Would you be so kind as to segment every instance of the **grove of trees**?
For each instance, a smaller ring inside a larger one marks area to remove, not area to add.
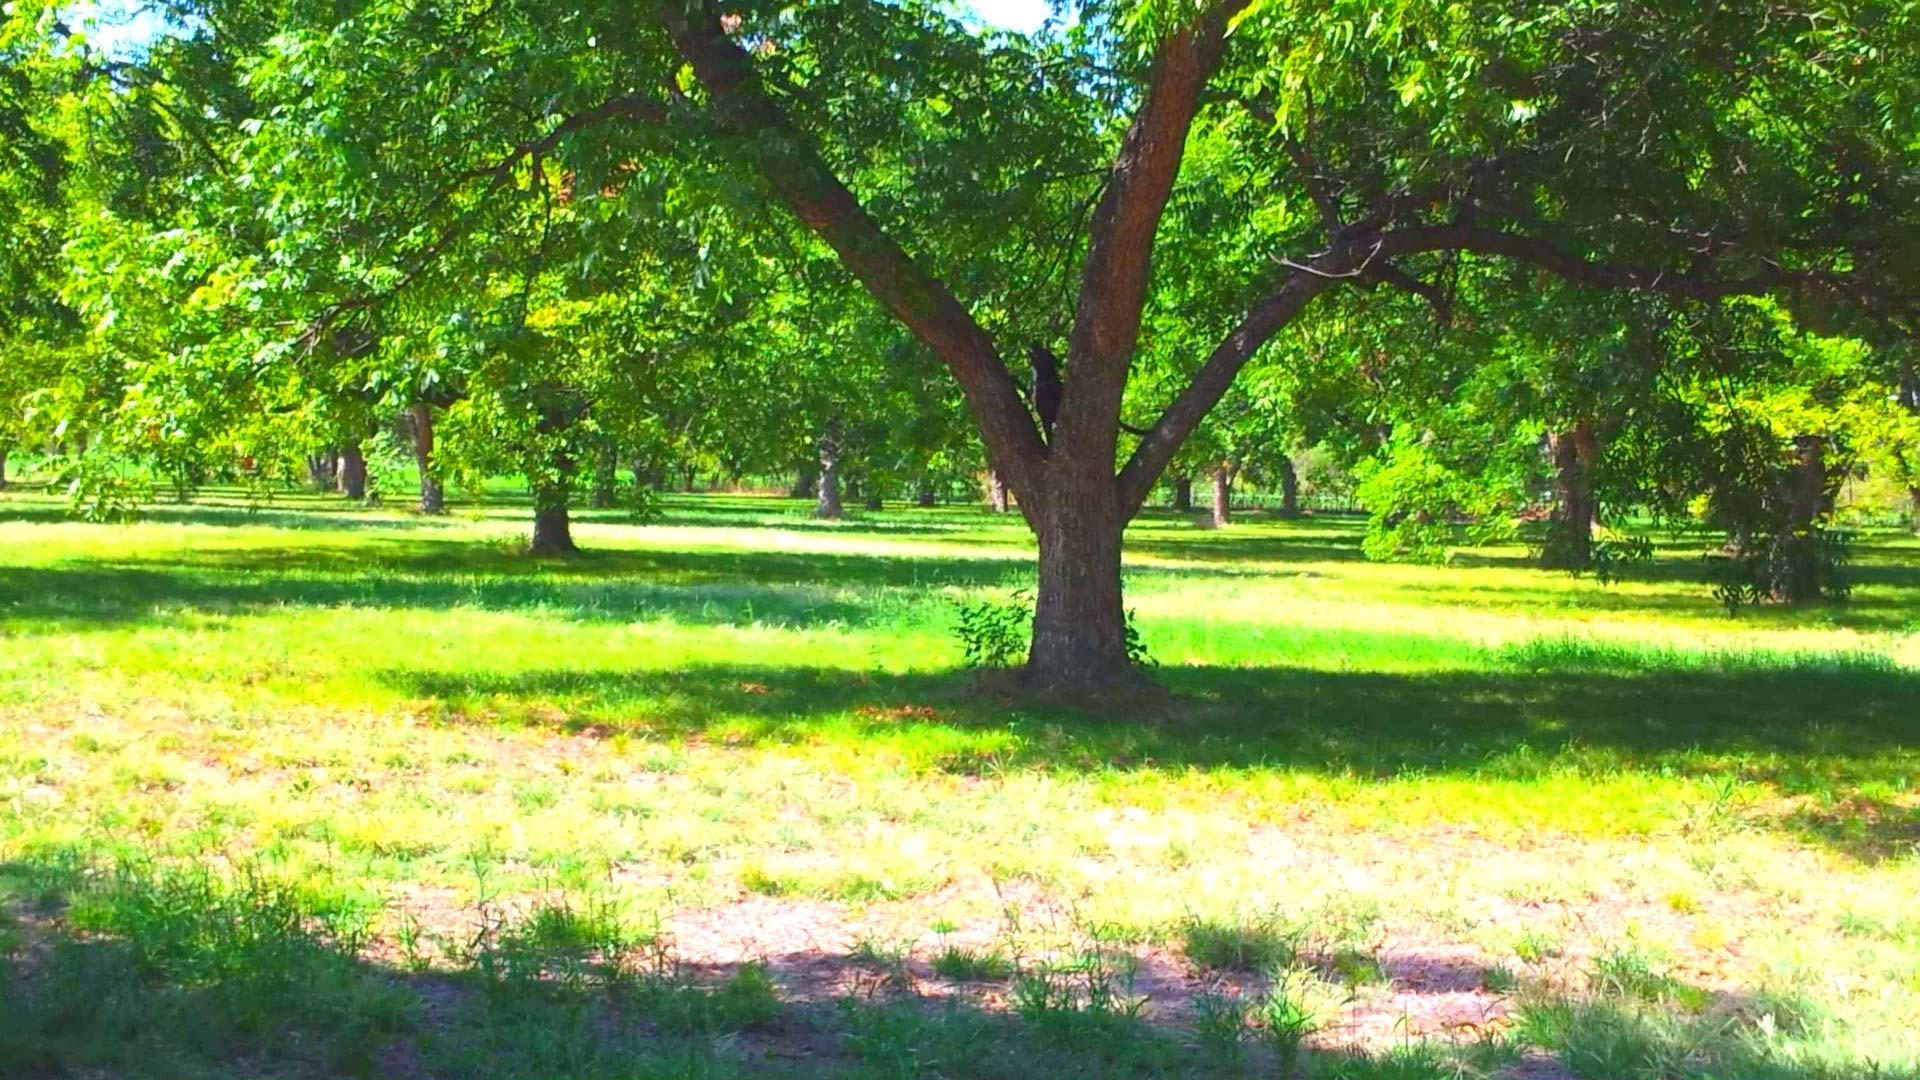
[[[1888,508],[1920,498],[1920,4],[1863,2],[1176,0],[1068,3],[1032,35],[985,29],[946,3],[527,0],[162,0],[154,35],[107,41],[68,5],[15,2],[0,29],[0,484],[10,450],[44,453],[81,511],[108,514],[227,475],[262,485],[292,477],[363,498],[400,453],[417,466],[421,513],[489,474],[524,475],[533,499],[535,554],[571,553],[570,506],[646,501],[692,476],[785,475],[829,517],[851,502],[964,492],[1018,508],[1038,540],[1038,586],[1027,677],[1036,686],[1089,691],[1131,679],[1120,566],[1125,527],[1160,492],[1179,506],[1211,494],[1213,523],[1227,525],[1235,484],[1258,483],[1292,513],[1315,467],[1349,478],[1370,514],[1369,556],[1435,558],[1460,527],[1497,532],[1533,515],[1542,561],[1577,570],[1631,556],[1631,542],[1595,528],[1635,514],[1706,524],[1719,539],[1728,602],[1831,594],[1846,540],[1829,526],[1836,488],[1861,478]]]

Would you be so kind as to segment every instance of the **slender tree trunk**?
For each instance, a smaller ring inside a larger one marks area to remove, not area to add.
[[[1598,448],[1588,424],[1584,420],[1571,429],[1550,434],[1549,442],[1554,464],[1554,506],[1549,524],[1550,532],[1543,559],[1545,565],[1567,569],[1580,569],[1591,565],[1594,510],[1589,471]]]
[[[1186,475],[1182,475],[1174,478],[1172,486],[1172,502],[1171,507],[1175,512],[1185,513],[1192,512],[1192,478]]]
[[[1297,517],[1300,512],[1298,475],[1291,458],[1283,455],[1280,460],[1280,477],[1282,489],[1282,514],[1288,517]]]
[[[1092,491],[1072,490],[1059,492],[1033,520],[1038,542],[1038,592],[1026,681],[1038,688],[1073,692],[1110,687],[1127,679],[1130,667],[1125,644],[1125,618],[1121,588],[1121,553],[1124,522],[1107,485]]]
[[[326,454],[310,454],[305,457],[310,486],[316,491],[323,493],[334,489],[337,457]]]
[[[7,473],[7,463],[11,448],[0,446],[0,490],[5,490],[9,484]]]
[[[682,491],[689,494],[695,492],[696,480],[696,471],[694,465],[686,465],[683,471]]]
[[[819,468],[815,463],[803,462],[796,467],[794,483],[789,493],[792,498],[817,498],[819,483]]]
[[[1231,489],[1233,478],[1233,471],[1225,462],[1215,466],[1212,471],[1212,498],[1211,519],[1213,527],[1226,527],[1231,522]]]
[[[819,448],[820,464],[818,479],[816,517],[828,520],[837,520],[845,516],[841,501],[841,483],[839,471],[839,448],[830,438],[821,441]]]
[[[357,501],[365,499],[368,474],[367,465],[359,440],[347,442],[341,449],[338,476],[339,491],[349,499]]]
[[[618,453],[611,444],[603,444],[597,449],[591,504],[595,509],[606,509],[614,507],[618,500]]]
[[[931,478],[924,475],[917,480],[915,496],[916,505],[922,508],[933,508],[936,504],[936,493]]]
[[[1004,477],[997,471],[989,470],[988,478],[989,504],[992,512],[999,514],[1006,514],[1009,508],[1008,489]]]
[[[409,410],[420,489],[419,509],[421,513],[435,515],[445,513],[444,485],[433,475],[433,458],[435,439],[435,425],[432,406],[424,401],[413,405]]]
[[[1796,532],[1810,528],[1827,507],[1827,469],[1825,463],[1825,437],[1803,435],[1795,437],[1796,463],[1792,484],[1790,508],[1790,523]]]

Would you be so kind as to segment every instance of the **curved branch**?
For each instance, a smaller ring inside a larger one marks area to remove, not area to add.
[[[671,39],[709,95],[718,118],[740,140],[745,153],[787,207],[834,250],[852,275],[945,363],[965,393],[995,468],[1007,478],[1024,505],[1037,505],[1043,496],[1039,464],[1047,452],[1012,378],[991,339],[943,283],[928,273],[874,220],[762,86],[748,54],[729,37],[711,6],[699,0],[673,0],[662,7],[662,18]]]

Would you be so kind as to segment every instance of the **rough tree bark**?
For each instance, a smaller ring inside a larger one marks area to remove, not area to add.
[[[1211,524],[1217,528],[1223,528],[1231,524],[1231,490],[1235,471],[1229,463],[1222,462],[1213,466],[1211,473],[1212,492],[1211,515]]]
[[[1189,513],[1192,509],[1192,477],[1187,475],[1182,475],[1174,478],[1172,485],[1172,493],[1171,510],[1182,513]]]
[[[817,500],[815,514],[817,518],[828,520],[840,520],[844,515],[841,497],[839,466],[839,449],[837,443],[830,438],[821,440],[819,447],[820,465],[817,484]]]
[[[444,486],[433,474],[435,431],[432,405],[424,402],[413,404],[409,410],[420,492],[418,507],[421,513],[435,515],[445,513]]]
[[[357,501],[365,499],[368,474],[367,464],[359,440],[353,440],[344,444],[340,451],[340,462],[338,470],[338,491],[348,499]]]
[[[1296,517],[1300,515],[1298,474],[1290,456],[1282,455],[1279,468],[1282,491],[1282,499],[1281,514],[1287,517]]]

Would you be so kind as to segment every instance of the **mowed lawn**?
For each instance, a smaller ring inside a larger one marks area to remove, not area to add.
[[[1031,544],[1021,523],[968,508],[897,509],[821,524],[794,499],[675,497],[655,523],[583,513],[578,560],[523,556],[526,508],[505,500],[438,520],[290,495],[258,508],[217,496],[124,526],[68,523],[51,500],[11,493],[0,512],[0,1076],[728,1077],[733,1076],[1917,1077],[1920,1059],[1920,543],[1894,532],[1859,537],[1851,605],[1725,615],[1703,582],[1699,542],[1669,544],[1656,563],[1613,586],[1528,567],[1522,548],[1465,551],[1444,568],[1366,564],[1354,519],[1248,520],[1219,532],[1161,513],[1131,531],[1128,595],[1162,689],[1080,709],[1019,696],[1006,678],[963,670],[954,603],[1031,583]]]

